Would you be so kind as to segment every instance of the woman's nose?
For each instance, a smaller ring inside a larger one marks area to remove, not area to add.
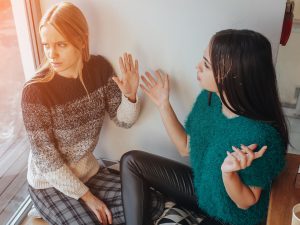
[[[198,71],[202,72],[203,70],[202,63],[199,63],[196,68],[197,68]]]
[[[57,58],[57,54],[58,55],[55,49],[56,48],[51,48],[53,49],[49,49],[48,56],[50,59],[54,59]]]

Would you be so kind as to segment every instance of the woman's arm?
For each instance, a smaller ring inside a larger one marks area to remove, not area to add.
[[[88,187],[81,181],[65,162],[65,161],[59,151],[56,147],[54,142],[55,139],[52,126],[52,119],[48,109],[38,97],[42,96],[40,92],[33,87],[27,87],[23,90],[22,103],[22,110],[24,123],[31,147],[31,152],[29,156],[29,163],[34,163],[34,166],[46,181],[52,186],[67,196],[78,200],[80,197],[86,204],[96,215],[103,224],[111,223],[112,219],[111,214],[104,203],[91,194]],[[29,171],[27,178],[29,182],[36,182],[33,173]],[[90,161],[90,165],[94,167],[100,166],[96,160]],[[28,170],[32,170],[32,166],[28,165]],[[76,164],[79,165],[80,161]]]
[[[230,172],[228,173],[222,172],[222,176],[225,188],[227,192],[227,193],[230,197],[236,204],[239,208],[243,209],[247,209],[256,203],[259,199],[262,189],[258,187],[251,187],[244,185],[239,176],[236,172]]]
[[[122,72],[122,77],[114,76],[110,76],[114,73],[112,68],[109,63],[108,76],[109,77],[105,85],[104,89],[106,110],[111,118],[115,123],[118,126],[125,128],[130,128],[134,124],[138,117],[140,110],[140,102],[137,96],[137,90],[139,83],[138,61],[136,59],[133,64],[133,57],[129,54],[125,53],[119,60],[120,67]]]
[[[247,209],[253,205],[259,200],[262,189],[258,187],[250,187],[244,184],[241,180],[237,172],[238,171],[246,168],[247,167],[251,166],[252,161],[256,159],[261,157],[265,152],[267,148],[267,146],[262,147],[257,153],[252,151],[258,146],[254,145],[247,146],[242,145],[242,151],[235,147],[233,147],[234,152],[232,153],[227,152],[227,156],[224,161],[221,167],[222,173],[223,182],[228,195],[235,203],[239,208],[243,209]]]
[[[142,90],[146,93],[155,104],[158,108],[165,127],[169,136],[174,144],[175,144],[179,152],[183,156],[188,156],[188,146],[187,135],[182,125],[179,121],[169,101],[169,84],[168,75],[163,73],[159,71],[155,71],[155,75],[157,79],[155,80],[153,76],[148,72],[146,72],[147,79],[144,75],[142,78],[144,85],[141,85]]]

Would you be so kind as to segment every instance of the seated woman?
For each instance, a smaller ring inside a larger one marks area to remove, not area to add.
[[[279,100],[270,42],[262,35],[256,32],[248,30],[222,30],[213,36],[197,68],[197,80],[204,90],[199,94],[187,119],[184,128],[179,122],[169,101],[169,84],[168,75],[157,71],[154,76],[147,72],[142,78],[144,85],[140,85],[143,90],[157,106],[168,134],[182,156],[190,156],[191,167],[179,163],[171,160],[140,151],[132,151],[125,154],[122,158],[121,163],[122,193],[126,224],[131,225],[151,224],[151,220],[148,216],[149,186],[153,187],[185,208],[195,210],[203,215],[200,224],[207,224],[254,225],[258,224],[265,218],[267,211],[271,182],[283,169],[285,162],[285,152],[289,142],[287,128]]]
[[[136,96],[139,81],[138,62],[134,63],[131,55],[125,54],[120,62],[123,78],[114,77],[114,71],[110,63],[102,56],[89,55],[89,36],[87,22],[81,10],[71,3],[60,2],[49,9],[42,18],[39,28],[42,43],[46,59],[45,63],[33,78],[27,82],[23,90],[22,106],[24,123],[30,141],[31,149],[28,164],[28,173],[29,193],[37,210],[48,223],[61,225],[74,224],[124,224],[124,217],[122,204],[120,176],[109,172],[98,163],[93,153],[98,141],[106,112],[117,125],[126,128],[131,127],[137,119],[139,112],[139,102]]]

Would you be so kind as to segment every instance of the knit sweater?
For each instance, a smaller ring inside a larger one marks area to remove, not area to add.
[[[260,223],[262,219],[266,216],[270,190],[272,180],[280,173],[284,166],[284,146],[281,137],[275,128],[268,124],[241,116],[229,119],[222,112],[222,105],[219,98],[216,94],[212,94],[211,105],[208,107],[208,91],[202,91],[195,103],[191,112],[188,117],[185,125],[186,131],[189,136],[190,154],[190,159],[194,177],[194,184],[199,206],[202,211],[212,217],[229,224],[234,225],[254,225]],[[254,160],[250,166],[238,172],[239,177],[244,184],[250,186],[262,187],[260,199],[256,204],[245,210],[238,208],[226,192],[222,177],[221,166],[227,155],[226,151],[232,152],[231,147],[234,146],[249,145],[254,143],[258,144],[257,151],[263,146],[267,144],[268,148],[263,157]]]
[[[45,83],[40,82],[29,84],[23,88],[22,105],[23,119],[30,143],[31,149],[28,162],[28,169],[27,178],[28,182],[33,188],[42,189],[53,187],[70,197],[78,199],[88,191],[88,187],[84,183],[99,171],[100,166],[93,154],[93,151],[98,141],[105,114],[106,111],[110,118],[119,126],[127,128],[131,127],[137,118],[140,106],[139,102],[132,103],[123,96],[115,82],[111,79],[114,72],[112,67],[108,61],[101,56],[91,56],[90,60],[84,64],[83,70],[83,81],[88,93],[88,94],[79,79],[68,78],[55,74],[54,78],[50,81]],[[37,76],[44,76],[43,73]]]

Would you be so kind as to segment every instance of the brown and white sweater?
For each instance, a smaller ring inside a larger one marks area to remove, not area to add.
[[[56,74],[50,82],[44,83],[35,83],[27,85],[23,90],[22,103],[23,118],[26,130],[30,141],[31,149],[28,164],[28,171],[27,176],[28,182],[33,188],[40,189],[54,187],[66,195],[78,199],[87,192],[88,188],[84,183],[97,173],[100,166],[96,159],[92,153],[98,141],[105,114],[107,112],[110,118],[119,126],[127,128],[131,127],[137,118],[139,113],[139,101],[132,103],[124,97],[116,84],[111,78],[114,72],[112,67],[107,60],[100,56],[91,56],[90,60],[83,66],[83,80],[89,94],[88,96],[79,79],[66,78]]]

